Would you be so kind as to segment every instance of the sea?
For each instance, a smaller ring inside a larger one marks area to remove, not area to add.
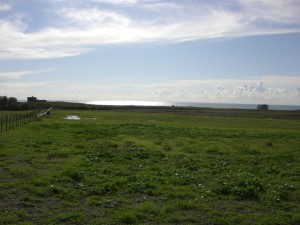
[[[77,101],[75,102],[81,103],[98,105],[115,106],[166,106],[187,107],[208,108],[212,108],[233,109],[256,109],[258,105],[259,104],[241,104],[219,103],[210,103],[188,102],[166,102],[146,101]],[[269,109],[272,110],[300,110],[300,106],[292,105],[269,105]]]

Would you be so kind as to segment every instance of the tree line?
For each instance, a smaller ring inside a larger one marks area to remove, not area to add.
[[[16,97],[14,97],[0,96],[0,110],[28,110],[41,108],[45,108],[50,107],[48,103],[46,102],[19,102]]]

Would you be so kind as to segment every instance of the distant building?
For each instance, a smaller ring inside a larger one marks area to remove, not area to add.
[[[31,96],[33,97],[27,97],[27,102],[30,103],[42,103],[47,101],[45,100],[38,100],[37,97]]]
[[[27,101],[28,103],[32,102],[36,102],[37,100],[37,98],[32,96],[33,97],[27,97]]]

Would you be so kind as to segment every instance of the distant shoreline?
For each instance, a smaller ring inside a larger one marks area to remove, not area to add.
[[[80,103],[93,105],[106,106],[138,106],[165,107],[173,107],[171,106],[180,107],[188,107],[203,108],[224,109],[256,109],[258,104],[245,104],[223,103],[209,103],[187,102],[165,102],[145,101],[73,101],[76,103]],[[272,110],[300,110],[300,106],[292,105],[269,105],[269,109]]]
[[[207,103],[189,104],[190,103],[179,104],[159,105],[157,102],[155,106],[150,104],[146,105],[129,103],[121,105],[120,102],[115,102],[114,106],[111,101],[110,104],[96,104],[91,102],[61,101],[44,101],[46,102],[29,103],[25,102],[20,104],[17,108],[9,108],[5,110],[14,111],[41,109],[47,109],[51,107],[54,109],[65,110],[96,110],[109,111],[130,112],[163,113],[170,113],[202,116],[229,117],[242,117],[253,118],[276,119],[285,119],[300,120],[300,106],[285,106],[277,108],[269,107],[269,110],[257,110],[258,105],[242,104],[212,104]]]
[[[44,103],[59,105],[62,106],[63,104],[74,105],[89,106],[106,107],[125,107],[123,108],[133,107],[142,108],[140,107],[167,108],[171,107],[182,108],[198,108],[221,109],[226,109],[249,110],[256,110],[258,105],[263,103],[252,104],[232,103],[212,103],[190,102],[169,102],[147,101],[92,101],[70,100],[48,100]],[[296,111],[300,110],[300,106],[294,105],[275,105],[271,104],[267,106],[269,106],[269,110],[288,111]],[[28,101],[23,100],[19,100],[20,103],[25,103]]]

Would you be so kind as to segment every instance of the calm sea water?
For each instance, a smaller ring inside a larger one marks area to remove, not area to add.
[[[101,105],[107,105],[118,106],[116,105],[125,106],[170,106],[187,107],[218,108],[239,109],[255,109],[257,108],[257,104],[240,104],[218,103],[208,103],[186,102],[166,102],[144,101],[83,101],[85,102],[80,101],[79,102],[88,104]],[[300,110],[300,106],[288,105],[269,105],[269,109],[274,110]]]

